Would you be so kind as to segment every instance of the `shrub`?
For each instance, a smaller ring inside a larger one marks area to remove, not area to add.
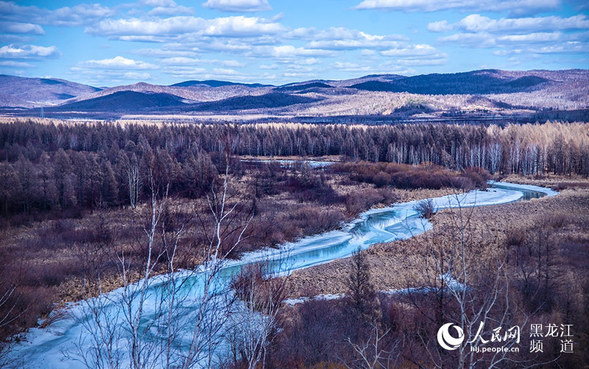
[[[432,200],[431,199],[427,199],[425,200],[419,201],[415,206],[414,208],[419,214],[422,218],[429,219],[433,217],[433,216],[436,212],[435,206]]]
[[[477,187],[482,188],[486,188],[486,182],[490,177],[489,173],[483,169],[479,168],[470,168],[460,172],[454,172],[436,165],[429,164],[413,165],[390,163],[373,163],[360,161],[360,162],[334,165],[331,170],[338,172],[348,173],[352,179],[362,182],[371,183],[379,187],[390,185],[399,188],[422,188],[439,189],[445,187],[452,187],[467,190]]]
[[[345,204],[347,213],[352,216],[355,216],[361,212],[369,209],[373,206],[380,203],[387,205],[389,205],[398,200],[397,195],[390,189],[380,188],[382,189],[367,189],[350,194],[346,198]]]
[[[390,184],[391,180],[391,175],[385,172],[381,171],[375,175],[372,180],[373,183],[378,187],[382,187]]]

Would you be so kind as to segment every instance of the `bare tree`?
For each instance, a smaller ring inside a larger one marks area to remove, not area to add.
[[[15,294],[16,288],[15,286],[10,286],[4,289],[0,293],[0,328],[2,328],[13,322],[14,320],[18,318],[19,314],[14,314],[16,307],[16,303],[12,299],[13,295]],[[8,351],[9,347],[9,342],[0,342],[0,367],[2,367],[6,364],[4,356]]]
[[[419,364],[427,367],[488,368],[502,367],[509,359],[509,349],[519,343],[519,335],[522,329],[527,323],[527,317],[512,300],[504,260],[498,244],[498,237],[487,229],[483,231],[475,225],[475,208],[462,208],[460,196],[455,195],[456,208],[449,211],[444,237],[438,233],[424,235],[422,245],[427,250],[424,255],[424,279],[418,283],[425,283],[424,288],[407,288],[407,296],[422,316],[426,317],[432,328],[439,329],[444,323],[453,322],[462,330],[465,339],[455,347],[452,355],[440,348],[433,336],[419,334],[422,344],[426,349],[428,359],[426,364]],[[501,344],[506,350],[486,355],[471,349],[490,340],[497,328],[503,329],[501,335],[505,334],[507,329],[512,329],[508,335],[511,339],[504,340]],[[409,359],[415,363],[423,360],[417,357]],[[522,318],[515,322],[515,317]],[[436,303],[432,304],[432,298]]]
[[[356,358],[352,363],[343,363],[349,369],[369,369],[390,368],[395,367],[398,356],[394,353],[396,346],[388,350],[384,348],[386,347],[385,339],[389,333],[389,330],[382,332],[376,323],[372,323],[370,334],[366,340],[360,343],[354,343],[349,337],[347,341],[349,345],[352,349],[353,353]]]
[[[362,329],[362,325],[366,323],[371,323],[376,320],[377,304],[375,288],[371,281],[370,268],[365,254],[359,249],[351,256],[350,269],[346,282],[348,290],[348,294],[346,297],[347,304],[351,309],[355,319],[355,323],[360,325],[358,331]]]
[[[279,277],[273,278],[266,273],[271,262],[267,261],[262,263],[251,265],[242,270],[240,274],[235,277],[232,283],[232,287],[240,301],[236,306],[235,313],[232,319],[233,323],[228,335],[234,362],[242,362],[247,364],[248,369],[256,369],[260,363],[264,367],[268,348],[276,331],[278,320],[279,309],[285,296],[285,288],[288,277]],[[279,265],[284,265],[284,259],[280,256]]]
[[[122,250],[116,255],[123,287],[116,291],[85,301],[85,314],[81,318],[85,329],[78,346],[83,350],[89,346],[91,350],[78,353],[85,365],[90,368],[117,368],[123,365],[133,369],[154,368],[178,368],[211,367],[222,339],[233,298],[227,291],[230,283],[220,274],[225,265],[225,258],[240,244],[251,217],[232,240],[232,244],[228,246],[224,238],[225,223],[230,221],[239,203],[229,203],[229,175],[227,167],[220,191],[213,188],[207,202],[213,221],[210,242],[202,248],[202,263],[196,270],[181,272],[175,267],[180,237],[185,231],[185,223],[180,222],[171,233],[165,223],[165,213],[170,201],[167,191],[160,195],[150,170],[148,176],[150,187],[149,218],[144,229],[144,242],[139,250],[145,258],[139,275],[133,267],[131,258]]]

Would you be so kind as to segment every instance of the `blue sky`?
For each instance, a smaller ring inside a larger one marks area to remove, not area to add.
[[[589,7],[585,0],[312,0],[153,0],[84,2],[71,0],[53,1],[22,1],[12,2],[0,1],[0,73],[31,77],[55,77],[98,86],[110,86],[140,82],[167,84],[193,79],[211,79],[278,84],[311,79],[345,79],[370,74],[390,73],[407,75],[454,72],[488,68],[513,70],[589,68]]]

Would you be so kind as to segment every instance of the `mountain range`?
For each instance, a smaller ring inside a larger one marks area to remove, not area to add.
[[[532,120],[544,116],[548,119],[567,118],[589,120],[589,70],[572,70],[552,71],[544,70],[522,71],[479,70],[461,73],[405,76],[391,74],[371,75],[349,80],[310,80],[279,86],[256,83],[241,83],[212,80],[191,80],[167,86],[143,83],[105,88],[89,86],[60,79],[19,77],[0,74],[0,116],[42,116],[59,118],[227,120],[247,121],[264,119],[268,120],[335,121],[363,117],[377,121],[486,119],[499,119],[513,117]]]

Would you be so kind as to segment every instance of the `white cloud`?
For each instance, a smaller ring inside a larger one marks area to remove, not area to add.
[[[441,37],[438,40],[442,42],[453,43],[457,42],[463,45],[478,47],[491,47],[495,45],[496,41],[495,37],[489,33],[482,32],[480,33],[459,33],[447,36]]]
[[[45,34],[45,33],[42,27],[36,24],[27,23],[11,22],[0,22],[0,32],[4,33],[19,34],[28,34],[41,35]]]
[[[208,25],[203,34],[215,36],[253,36],[263,34],[273,34],[284,31],[284,27],[278,23],[268,22],[261,18],[254,17],[235,16],[231,17],[219,18],[208,20]]]
[[[178,5],[172,0],[142,0],[141,3],[148,6],[155,7],[173,7]]]
[[[310,49],[302,47],[296,47],[292,45],[282,45],[278,46],[275,46],[271,48],[270,54],[277,58],[290,58],[304,56],[321,56],[327,55],[331,54],[326,50],[314,49]]]
[[[189,15],[194,13],[194,9],[192,8],[178,5],[175,1],[171,0],[142,0],[141,4],[154,8],[148,12],[148,15],[152,16]]]
[[[245,64],[236,60],[201,59],[186,57],[169,57],[161,60],[161,64],[165,65],[174,66],[190,66],[206,64],[221,65],[227,67],[236,68],[240,68],[245,66]]]
[[[11,44],[0,47],[0,58],[21,59],[40,57],[51,57],[59,55],[58,49],[54,46],[49,46],[47,47],[43,46],[29,45],[19,46],[15,46]]]
[[[75,66],[70,68],[70,72],[75,73],[77,77],[84,76],[88,81],[94,84],[102,85],[107,81],[112,85],[141,81],[146,81],[152,79],[152,75],[148,71],[160,68],[155,65],[141,61],[131,59],[120,56],[108,59],[88,60],[80,62]]]
[[[329,40],[311,41],[308,46],[312,48],[330,49],[337,50],[348,50],[357,49],[376,48],[380,49],[389,47],[393,47],[399,44],[397,41],[366,40],[356,40],[348,39],[346,40]]]
[[[179,78],[201,78],[202,74],[206,72],[206,69],[201,67],[187,66],[171,66],[169,67],[165,67],[161,70],[165,73]]]
[[[241,53],[248,52],[252,50],[252,44],[243,41],[238,39],[218,39],[214,38],[212,39],[208,39],[204,42],[199,44],[199,48],[202,48],[203,50],[220,52],[233,53]]]
[[[208,0],[202,5],[205,7],[214,9],[222,11],[235,12],[251,12],[272,10],[267,0]]]
[[[12,2],[0,1],[0,19],[24,22],[31,22],[44,25],[65,26],[77,26],[91,24],[101,19],[114,15],[114,10],[97,4],[81,4],[71,7],[64,7],[53,10],[43,9],[36,6],[22,6]]]
[[[194,13],[194,9],[189,7],[179,6],[174,6],[172,7],[156,7],[149,11],[149,16],[161,16],[178,15],[182,14],[183,15],[189,15]]]
[[[156,48],[145,48],[132,51],[135,54],[148,56],[155,57],[160,57],[164,58],[169,57],[179,57],[196,58],[197,54],[196,52],[189,50],[183,49],[183,45],[177,45],[169,44],[165,46],[167,47],[162,49]],[[176,48],[166,48],[172,46]]]
[[[525,53],[526,56],[532,56],[535,54],[558,54],[565,53],[570,54],[581,53],[585,53],[589,52],[589,48],[586,44],[575,41],[569,41],[547,46],[543,46],[529,47],[525,49],[503,49],[494,51],[493,54],[498,56],[502,56],[517,55]]]
[[[7,67],[26,68],[30,68],[34,66],[30,64],[25,62],[20,62],[8,60],[9,61],[0,61],[0,67]]]
[[[361,64],[349,62],[343,62],[337,61],[336,63],[335,61],[335,66],[339,71],[352,72],[359,72],[366,73],[374,71],[374,69],[370,66],[364,65],[366,64]]]
[[[233,60],[225,60],[221,61],[221,64],[228,67],[237,68],[245,67],[246,65],[243,63],[239,61]]]
[[[79,64],[82,67],[92,68],[107,69],[131,69],[135,70],[150,69],[155,69],[159,68],[155,65],[147,63],[142,61],[138,61],[119,56],[110,59],[92,60],[88,60]]]
[[[448,55],[445,53],[438,50],[433,46],[426,44],[415,44],[413,45],[405,45],[401,47],[394,48],[387,50],[381,52],[381,55],[394,58],[396,64],[406,66],[416,66],[437,65],[444,64],[447,60]]]
[[[107,19],[100,21],[97,25],[85,29],[87,33],[125,40],[140,39],[151,41],[162,41],[168,38],[180,38],[188,33],[197,36],[220,36],[241,37],[256,36],[268,34],[273,34],[283,31],[284,27],[278,23],[272,22],[262,18],[254,17],[235,16],[210,19],[188,16],[177,16],[160,19],[152,19],[148,20],[135,18],[121,19]]]
[[[546,32],[540,33],[534,33],[519,35],[507,35],[501,36],[497,38],[498,41],[517,42],[542,42],[557,41],[561,39],[562,33],[558,32],[554,32],[550,33]]]
[[[167,65],[193,65],[199,62],[199,60],[195,58],[183,57],[169,57],[171,58],[166,58],[161,60],[161,63]]]
[[[430,31],[435,32],[442,32],[449,31],[453,29],[454,29],[454,25],[449,24],[447,20],[444,20],[440,21],[432,22],[427,25],[427,29]]]
[[[442,32],[456,29],[471,32],[499,32],[526,31],[567,30],[578,30],[589,29],[589,18],[584,15],[578,15],[565,18],[558,16],[515,18],[506,18],[494,19],[476,14],[472,14],[465,17],[460,21],[451,25],[445,20],[428,24],[428,30],[436,32]]]
[[[144,20],[136,18],[120,19],[107,19],[100,21],[97,25],[87,28],[85,31],[92,34],[112,37],[131,36],[143,36],[148,35],[152,36],[169,35],[173,34],[194,32],[201,30],[205,27],[205,20],[201,18],[182,16],[168,18],[155,20]]]
[[[586,43],[582,43],[575,41],[567,41],[569,42],[560,43],[555,45],[545,46],[534,48],[529,49],[530,52],[535,53],[543,54],[556,53],[589,53],[589,47]]]
[[[213,68],[213,73],[217,74],[218,75],[226,75],[230,76],[237,75],[240,73],[232,69],[226,68]]]
[[[425,56],[438,55],[439,53],[437,49],[430,45],[424,44],[419,44],[415,45],[411,45],[406,47],[397,48],[386,50],[381,52],[382,55],[387,56]]]
[[[77,26],[91,23],[98,19],[114,15],[114,11],[110,8],[104,7],[98,4],[81,4],[73,7],[65,7],[50,11],[49,24],[65,26]]]
[[[354,8],[364,10],[368,9],[406,11],[407,12],[422,11],[431,12],[443,10],[454,9],[496,11],[508,11],[512,14],[528,14],[541,11],[558,8],[561,4],[561,0],[449,0],[445,1],[433,0],[364,0]]]
[[[404,36],[395,34],[391,35],[375,35],[356,30],[340,27],[334,27],[324,30],[318,30],[312,27],[310,28],[298,28],[286,34],[286,38],[292,38],[310,40],[309,47],[314,48],[341,50],[346,50],[366,48],[381,48],[394,47],[398,41],[408,39]]]
[[[152,78],[149,72],[126,72],[123,74],[124,78],[133,80],[142,81],[150,80]]]
[[[570,46],[562,47],[562,43],[575,42],[584,42],[587,38],[587,32],[578,32],[589,29],[589,18],[585,15],[578,15],[565,18],[558,16],[507,18],[494,19],[476,14],[470,14],[458,22],[451,24],[446,21],[433,22],[428,25],[429,31],[442,32],[453,30],[460,31],[454,34],[438,38],[439,42],[458,43],[465,47],[486,48],[501,48],[494,51],[494,55],[505,56],[513,54],[510,50],[518,50],[518,53],[540,53],[540,50],[557,50],[562,53],[567,53],[583,52],[583,48]],[[543,44],[542,48],[538,48],[538,44]]]

